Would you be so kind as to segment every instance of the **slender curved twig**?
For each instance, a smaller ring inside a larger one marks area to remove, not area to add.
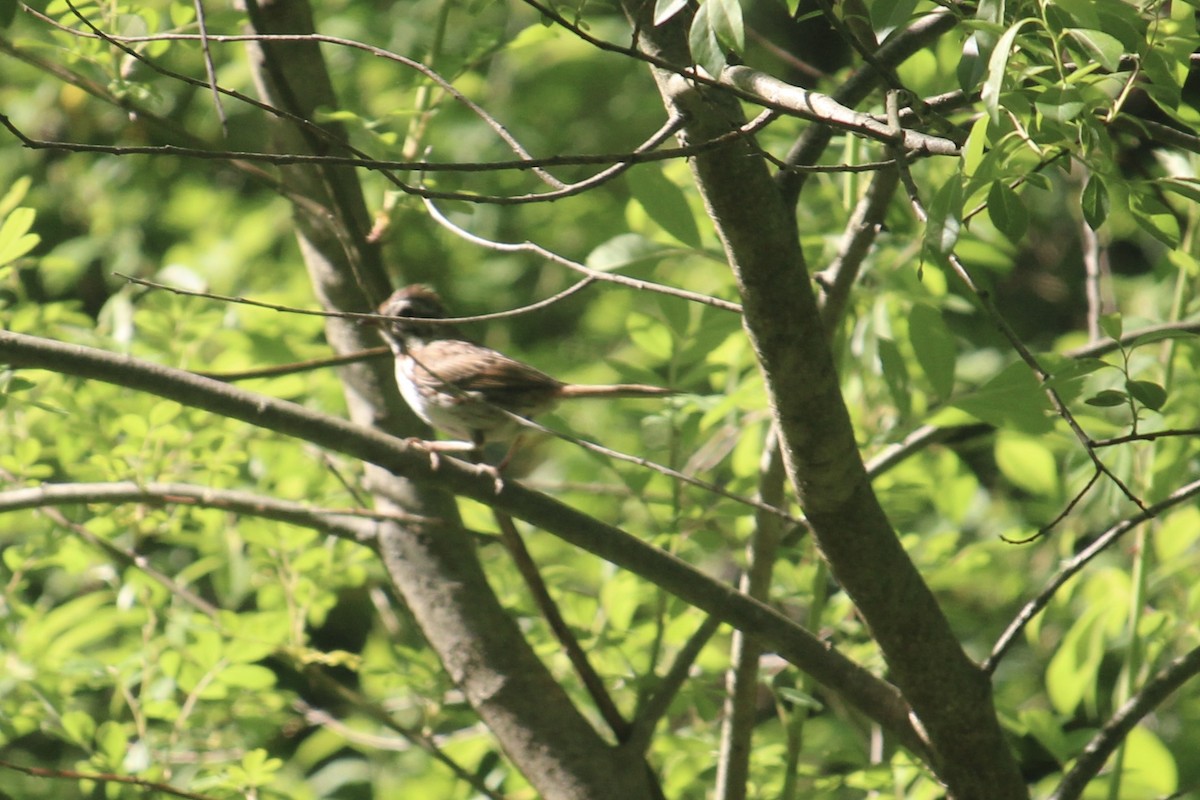
[[[1165,511],[1200,494],[1200,480],[1196,480],[1177,489],[1165,498],[1120,521],[1095,538],[1089,545],[1063,564],[1056,573],[1036,596],[1026,603],[1002,633],[993,646],[991,653],[981,666],[985,673],[990,674],[994,672],[999,662],[1014,643],[1017,637],[1027,624],[1046,606],[1061,587],[1084,567],[1126,533]]]

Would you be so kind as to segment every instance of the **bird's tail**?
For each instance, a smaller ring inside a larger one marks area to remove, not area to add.
[[[658,397],[678,394],[675,390],[647,385],[635,384],[587,385],[575,384],[567,384],[562,387],[560,397],[565,399],[576,398],[607,398]]]

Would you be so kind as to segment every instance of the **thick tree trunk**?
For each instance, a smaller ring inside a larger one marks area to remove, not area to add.
[[[785,466],[820,549],[835,576],[865,618],[888,663],[891,679],[900,689],[929,738],[934,763],[930,764],[957,800],[1017,800],[1029,796],[995,714],[988,677],[963,652],[937,602],[901,546],[873,492],[861,460],[789,208],[759,154],[744,139],[693,157],[693,173],[737,280],[744,307],[744,323],[761,365],[781,439]],[[738,102],[730,95],[699,84],[667,69],[652,69],[667,109],[686,121],[680,137],[684,144],[697,144],[725,135],[745,121]],[[673,64],[689,65],[683,14],[665,26],[652,24],[653,4],[628,1],[625,7],[640,34],[639,45],[649,54]]]
[[[490,589],[476,555],[474,544],[461,527],[453,497],[428,485],[419,486],[379,468],[368,466],[368,475],[379,505],[439,521],[421,526],[385,525],[377,542],[387,573],[451,676],[508,755],[543,798],[567,800],[633,799],[651,797],[643,759],[605,743],[530,649],[517,626]],[[294,203],[297,234],[315,292],[327,309],[368,311],[388,293],[389,282],[376,249],[367,243],[369,219],[357,177],[352,169],[301,165],[285,167],[281,173],[285,190]],[[264,101],[308,121],[317,107],[338,107],[318,44],[263,42],[252,48],[255,76]],[[394,432],[414,432],[417,424],[395,389],[390,361],[343,368],[342,376],[352,421]],[[259,34],[305,34],[313,32],[312,12],[304,0],[249,3],[251,23]],[[312,127],[280,118],[274,132],[279,152],[343,154],[341,130],[327,126],[328,138]],[[326,325],[329,341],[340,354],[379,344],[362,326],[331,318]]]

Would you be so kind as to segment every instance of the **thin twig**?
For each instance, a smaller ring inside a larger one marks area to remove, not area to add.
[[[217,82],[214,62],[209,42],[205,11],[202,0],[194,0],[193,5],[200,37],[201,49],[203,56],[206,77],[213,99],[214,106],[224,135],[228,137],[228,123]]]
[[[13,488],[0,492],[0,512],[74,504],[104,503],[109,504],[133,502],[154,505],[184,505],[220,509],[238,514],[255,516],[324,531],[360,542],[368,542],[373,538],[375,526],[368,520],[384,520],[415,524],[434,524],[439,520],[414,514],[378,511],[362,508],[340,509],[325,509],[249,492],[174,482],[135,483],[130,480],[106,483],[77,483],[61,484],[43,483],[34,487]]]
[[[1096,448],[1107,447],[1137,441],[1144,441],[1151,442],[1162,438],[1185,437],[1193,437],[1200,436],[1200,428],[1190,428],[1188,429],[1172,429],[1134,433],[1098,440],[1093,443]]]
[[[197,290],[190,290],[124,274],[114,271],[115,276],[135,284],[171,292],[178,295],[195,297],[267,309],[283,313],[311,316],[351,319],[367,322],[385,322],[396,320],[396,316],[374,313],[332,311],[294,307],[261,301],[239,296],[232,296]],[[585,288],[594,281],[589,278],[580,281],[550,297],[515,309],[479,315],[442,318],[421,318],[422,323],[451,326],[468,323],[482,322],[515,317],[553,305]],[[364,351],[352,357],[357,360],[373,351]]]
[[[956,254],[952,251],[943,255],[951,269],[974,296],[985,314],[997,327],[1019,357],[1034,373],[1057,415],[1065,421],[1083,447],[1096,469],[1101,472],[1131,501],[1144,511],[1147,506],[1099,457],[1092,441],[1055,389],[1049,384],[1052,376],[1040,363],[996,307],[989,292],[981,288]],[[909,195],[910,203],[918,219],[923,223],[927,223],[928,215],[911,175],[902,164],[900,169],[901,181]]]
[[[1110,339],[1090,342],[1086,345],[1066,351],[1064,355],[1071,358],[1099,357],[1119,349],[1137,344],[1139,339],[1148,339],[1156,342],[1160,336],[1177,334],[1181,336],[1189,334],[1195,336],[1200,335],[1200,320],[1193,319],[1183,321],[1158,324],[1123,333],[1119,341]]]
[[[214,800],[215,796],[195,793],[180,789],[163,782],[152,781],[131,776],[108,773],[86,772],[64,769],[58,769],[20,765],[6,760],[0,760],[0,768],[22,773],[32,777],[76,781],[92,781],[98,784],[124,784],[159,793],[188,800]]]
[[[1077,491],[1070,501],[1066,504],[1062,511],[1049,522],[1042,526],[1032,535],[1021,538],[1012,538],[1001,534],[1000,539],[1008,544],[1023,545],[1031,543],[1041,538],[1047,534],[1069,515],[1082,500],[1103,474],[1098,470],[1094,470],[1092,476],[1081,489]]]
[[[493,800],[504,800],[505,795],[489,788],[480,776],[467,769],[448,756],[435,739],[416,728],[399,724],[392,715],[372,701],[338,681],[334,680],[322,670],[306,669],[304,676],[320,683],[322,689],[337,694],[340,699],[353,705],[354,709],[396,733],[409,743],[421,749],[447,768],[460,780],[482,795]],[[381,736],[368,734],[353,728],[334,716],[301,700],[296,700],[294,706],[310,725],[332,731],[349,742],[376,750],[397,752],[406,749],[405,743]]]
[[[1042,590],[1023,607],[997,640],[992,649],[991,653],[981,666],[982,671],[990,675],[1026,625],[1046,606],[1061,587],[1085,566],[1122,536],[1134,528],[1167,510],[1200,494],[1200,479],[1180,487],[1162,500],[1117,523],[1098,536],[1085,548],[1063,564]]]
[[[530,252],[550,261],[582,274],[591,280],[615,283],[642,291],[655,292],[741,314],[741,304],[657,283],[630,278],[626,276],[592,269],[581,263],[570,260],[532,242],[507,243],[490,240],[468,231],[452,222],[430,201],[426,199],[425,206],[434,220],[465,240],[487,248],[503,252]]]
[[[386,346],[379,346],[343,355],[311,359],[291,363],[231,372],[195,371],[201,376],[224,382],[235,382],[255,379],[272,378],[351,364],[376,358],[393,357],[390,348]]]
[[[628,743],[635,752],[645,752],[650,746],[656,726],[666,714],[678,692],[690,676],[692,667],[705,646],[722,624],[716,617],[707,616],[697,628],[677,654],[672,664],[662,678],[658,680],[654,690],[633,721]]]
[[[619,743],[625,742],[630,734],[631,728],[616,706],[599,675],[592,666],[579,642],[562,616],[511,517],[498,511],[494,511],[494,516],[501,533],[501,538],[538,609],[561,645],[593,702]]]
[[[758,510],[767,512],[795,525],[806,526],[806,522],[783,509],[772,506],[760,500],[731,492],[716,484],[693,477],[666,466],[638,456],[629,455],[577,437],[554,430],[533,421],[499,408],[494,408],[505,413],[514,421],[526,427],[536,431],[570,443],[589,451],[613,459],[640,466],[681,482],[704,490]]]

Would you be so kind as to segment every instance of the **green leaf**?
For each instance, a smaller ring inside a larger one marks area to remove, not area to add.
[[[798,707],[816,711],[818,711],[824,708],[823,704],[812,695],[799,689],[781,686],[775,688],[775,692],[778,697],[789,702]]]
[[[927,304],[914,304],[909,317],[909,333],[918,363],[939,397],[945,399],[953,392],[957,350],[955,340],[938,311]]]
[[[694,16],[689,31],[689,46],[694,62],[714,77],[720,75],[726,63],[726,55],[722,47],[710,15],[711,2],[702,3]]]
[[[999,428],[1010,428],[1029,434],[1047,433],[1053,426],[1052,418],[1047,413],[1050,409],[1049,402],[1035,375],[1025,363],[1017,362],[1010,365],[976,391],[953,400],[951,405]]]
[[[1150,381],[1136,380],[1126,381],[1126,388],[1133,397],[1144,406],[1155,411],[1160,410],[1167,400],[1167,394],[1165,388],[1158,384]]]
[[[998,25],[1003,22],[1005,13],[1005,0],[980,0],[976,9],[975,18],[980,21],[990,22]]]
[[[704,5],[710,7],[709,14],[713,27],[720,42],[728,49],[736,53],[745,52],[745,33],[742,12],[739,0],[704,0]]]
[[[1105,68],[1110,71],[1119,70],[1121,58],[1125,51],[1123,44],[1117,38],[1102,31],[1082,28],[1068,28],[1064,31]]]
[[[905,360],[896,344],[889,339],[880,339],[878,343],[879,360],[883,376],[889,392],[901,416],[906,418],[911,412],[911,403],[910,378]]]
[[[1158,199],[1147,194],[1133,191],[1129,196],[1130,210],[1135,220],[1142,229],[1167,246],[1173,248],[1179,246],[1180,236],[1179,222],[1172,212]]]
[[[70,710],[62,715],[61,722],[63,729],[70,741],[84,749],[90,749],[96,730],[96,722],[91,716],[80,710]]]
[[[1022,27],[1036,20],[1024,19],[1015,23],[1003,33],[992,52],[988,62],[987,76],[981,91],[981,97],[989,116],[993,122],[999,122],[1002,108],[1000,101],[1000,97],[1008,65],[1008,61],[1014,42]]]
[[[600,604],[604,612],[606,625],[618,631],[624,631],[630,628],[640,601],[636,579],[630,573],[618,571],[605,581],[600,590]]]
[[[1123,324],[1122,315],[1118,312],[1102,315],[1098,321],[1099,327],[1106,335],[1115,340],[1119,341],[1123,333]]]
[[[1057,122],[1064,123],[1073,121],[1081,114],[1088,105],[1081,91],[1075,87],[1055,87],[1046,89],[1035,97],[1035,106],[1040,114],[1047,119]]]
[[[13,374],[4,385],[4,394],[13,394],[29,390],[36,387],[37,384],[27,379]]]
[[[888,0],[888,2],[878,2],[872,3],[870,8],[871,24],[875,30],[885,34],[897,28],[905,26],[909,21],[917,4],[917,0]]]
[[[1049,698],[1054,708],[1061,714],[1071,714],[1085,698],[1093,698],[1096,691],[1096,678],[1104,653],[1104,628],[1098,619],[1105,609],[1091,607],[1078,618],[1063,638],[1046,671],[1046,684]]]
[[[930,205],[925,232],[925,246],[935,253],[941,255],[950,253],[957,242],[961,229],[962,203],[963,203],[961,182],[953,178],[939,189]]]
[[[1027,229],[1029,216],[1023,202],[1018,194],[1002,181],[994,181],[989,191],[987,210],[989,217],[998,230],[1014,243],[1020,243]]]
[[[679,11],[687,7],[687,0],[657,0],[653,20],[655,26],[661,25],[673,18]]]
[[[1128,401],[1128,395],[1122,392],[1110,389],[1101,391],[1084,401],[1088,405],[1096,407],[1114,407],[1126,404]]]
[[[997,466],[1008,481],[1031,494],[1048,497],[1057,496],[1059,489],[1059,469],[1053,453],[1045,446],[1043,439],[1009,431],[1002,431],[997,434],[995,448]]]
[[[0,0],[0,28],[7,28],[12,24],[19,6],[18,0]]]
[[[591,269],[603,271],[614,271],[637,264],[653,262],[669,252],[668,248],[640,234],[632,233],[624,233],[616,236],[600,244],[588,254],[585,263]]]
[[[1195,178],[1179,177],[1165,177],[1155,180],[1155,184],[1165,190],[1179,195],[1195,203],[1200,203],[1200,186]]]
[[[972,126],[966,141],[962,149],[962,173],[969,177],[974,176],[985,155],[988,138],[988,129],[989,121],[982,115]]]
[[[276,684],[275,672],[265,667],[254,664],[235,664],[221,671],[218,676],[218,680],[225,685],[238,688],[259,691],[268,690]]]
[[[636,167],[627,173],[627,181],[634,198],[652,220],[675,239],[690,247],[698,249],[702,246],[700,233],[691,209],[681,188],[668,179],[658,165],[650,164]]]
[[[1101,28],[1102,24],[1096,6],[1096,0],[1055,0],[1056,9],[1070,16],[1072,21],[1085,28]]]
[[[9,188],[0,199],[0,217],[5,217],[20,205],[21,202],[27,194],[32,182],[28,176],[22,176],[12,182]]]
[[[643,314],[631,313],[626,318],[626,327],[630,340],[641,350],[657,361],[662,362],[668,361],[674,348],[674,341],[669,328],[664,324]]]
[[[99,727],[95,736],[95,743],[100,755],[104,756],[107,766],[116,767],[122,763],[129,741],[125,731],[121,723],[114,721],[105,721]]]
[[[1122,796],[1141,797],[1178,797],[1179,783],[1177,764],[1172,752],[1153,731],[1144,726],[1137,726],[1131,730],[1124,742],[1125,755],[1124,762],[1125,767],[1121,776]]]
[[[1089,178],[1083,190],[1081,197],[1081,206],[1085,221],[1093,230],[1097,230],[1106,221],[1110,208],[1110,202],[1108,191],[1102,178],[1098,175],[1092,174]]]
[[[40,243],[40,236],[28,232],[32,226],[37,214],[33,209],[21,207],[13,210],[0,226],[0,265],[8,264],[25,255]]]

